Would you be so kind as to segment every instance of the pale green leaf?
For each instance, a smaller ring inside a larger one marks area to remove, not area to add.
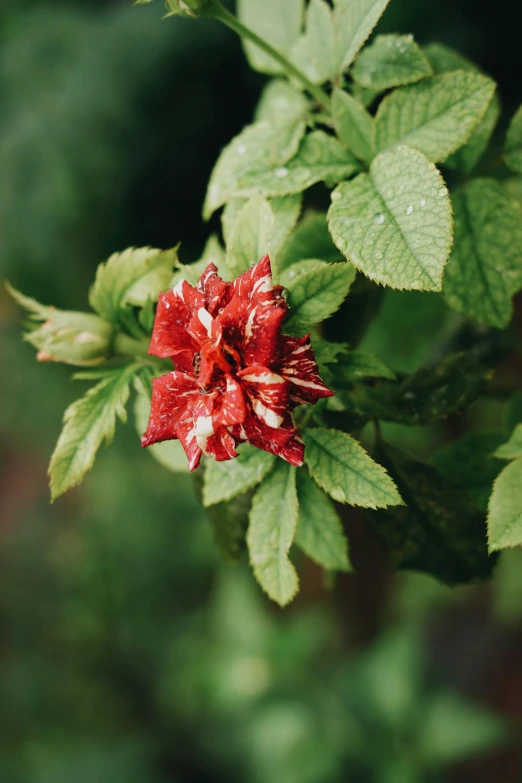
[[[224,462],[218,462],[211,458],[207,463],[205,470],[203,489],[203,504],[207,507],[230,499],[250,489],[262,481],[271,469],[276,459],[274,455],[268,452],[244,444],[238,447],[239,458]]]
[[[268,170],[253,172],[240,178],[235,189],[235,195],[248,196],[258,192],[271,197],[300,193],[320,181],[325,181],[331,185],[353,175],[360,168],[355,158],[334,138],[321,131],[313,131],[304,138],[296,155],[284,166],[277,166]]]
[[[290,561],[288,555],[296,530],[298,519],[298,504],[296,486],[295,468],[282,460],[278,460],[275,469],[263,482],[254,496],[247,535],[247,542],[250,560],[256,578],[265,592],[281,606],[288,604],[298,591],[298,578],[294,567]]]
[[[498,457],[496,458],[510,460],[522,457],[522,423],[517,424],[508,441],[502,444],[494,451],[493,456]]]
[[[301,209],[302,198],[301,193],[272,199],[268,201],[274,217],[274,224],[271,235],[269,252],[277,264],[280,252],[284,247],[298,220]],[[236,198],[227,203],[221,217],[224,238],[227,246],[230,242],[237,220],[239,212],[248,200]]]
[[[493,489],[489,502],[488,511],[488,543],[490,552],[516,546],[522,546],[522,459],[516,459],[504,468],[494,482]]]
[[[99,383],[87,391],[85,395],[67,408],[64,416],[63,427],[51,459],[49,470],[52,501],[71,488],[80,483],[93,464],[97,452],[103,442],[109,444],[113,439],[117,416],[124,422],[126,418],[125,406],[129,396],[129,387],[132,379],[138,369],[138,365],[129,365],[104,372]]]
[[[309,111],[309,103],[306,97],[299,89],[283,79],[272,79],[266,86],[262,92],[255,113],[255,122],[264,120],[280,122],[285,120],[295,121],[304,119]]]
[[[196,262],[189,264],[184,264],[178,263],[175,273],[170,282],[169,287],[174,287],[181,280],[186,280],[190,285],[195,286],[202,274],[210,263],[215,264],[221,277],[228,280],[224,251],[215,235],[211,235],[207,241],[201,258]]]
[[[295,542],[305,553],[312,560],[327,570],[351,571],[351,566],[348,557],[348,543],[343,530],[342,523],[332,503],[324,493],[309,477],[305,471],[299,471],[297,475],[297,486],[299,505],[299,514]]]
[[[177,261],[177,249],[163,251],[146,247],[146,248],[130,248],[120,253],[113,254],[107,261],[98,266],[95,281],[90,291],[89,300],[93,309],[109,321],[117,322],[122,308],[128,305],[144,306],[149,299],[155,301],[160,293],[166,290],[172,277],[173,269]]]
[[[403,504],[401,498],[393,481],[384,468],[373,460],[356,440],[346,433],[336,430],[319,428],[306,430],[303,436],[306,444],[305,459],[311,474],[315,481],[338,502],[374,509]]]
[[[244,178],[250,175],[255,179],[258,173],[280,168],[295,156],[305,129],[305,122],[293,118],[289,120],[263,120],[246,127],[221,153],[211,175],[203,212],[205,219],[209,218],[213,212],[233,197],[253,195],[253,192],[242,193],[238,183]],[[286,193],[276,193],[272,195],[286,195]]]
[[[445,166],[459,170],[466,173],[470,173],[483,156],[488,146],[490,139],[498,120],[501,110],[500,100],[495,93],[490,102],[483,118],[472,133],[468,141],[459,149],[443,162]]]
[[[294,330],[300,330],[321,322],[331,316],[339,308],[346,297],[355,278],[355,269],[351,264],[343,263],[319,265],[296,277],[287,287],[287,300],[290,307],[289,315],[285,323],[285,329]]]
[[[370,162],[373,156],[372,149],[372,129],[373,119],[363,106],[351,95],[336,88],[333,92],[332,101],[332,115],[336,131],[341,141],[354,156],[364,162]]]
[[[188,459],[184,450],[179,440],[171,440],[155,444],[147,447],[146,452],[165,468],[174,472],[188,472]],[[134,414],[137,432],[140,436],[144,434],[147,428],[150,412],[150,397],[144,390],[141,385],[137,385],[137,393],[134,405]]]
[[[369,36],[388,4],[389,0],[335,0],[334,10],[335,52],[336,71],[338,75],[348,68],[354,60],[358,52]]]
[[[274,215],[267,200],[258,194],[246,202],[239,211],[227,247],[227,265],[233,279],[248,269],[270,251],[270,242],[275,223]]]
[[[391,34],[377,36],[373,42],[362,50],[356,60],[352,72],[353,78],[364,87],[375,90],[382,91],[397,86],[412,83],[432,74],[432,68],[426,56],[410,35],[400,35]]]
[[[504,159],[509,168],[517,173],[522,174],[522,106],[520,106],[512,119],[507,132],[504,154]]]
[[[328,230],[325,213],[309,211],[305,214],[288,241],[281,258],[280,267],[282,269],[304,259],[315,258],[328,262],[335,262],[340,260],[340,254],[333,242]]]
[[[455,244],[444,278],[444,290],[449,306],[482,323],[499,328],[507,327],[512,314],[512,296],[522,287],[522,224],[519,205],[509,197],[498,182],[488,179],[477,179],[469,182],[452,194],[455,219]]]
[[[424,52],[428,59],[435,74],[439,74],[457,70],[465,70],[478,72],[479,68],[471,61],[458,52],[447,46],[438,42],[434,42],[424,47]]]
[[[485,76],[467,71],[455,71],[424,79],[418,83],[399,88],[383,99],[376,114],[374,126],[374,144],[376,151],[382,151],[396,144],[405,144],[420,151],[434,162],[443,160],[466,142],[482,119],[494,93],[495,83]]]
[[[279,276],[279,280],[280,284],[287,288],[294,282],[297,277],[318,267],[327,265],[327,263],[318,259],[305,259],[285,268]]]
[[[363,107],[368,108],[372,105],[381,92],[376,90],[371,90],[362,86],[355,82],[350,85],[351,92],[354,97]]]
[[[321,84],[333,78],[335,71],[334,42],[334,31],[332,13],[325,0],[311,0],[307,10],[306,32],[301,36],[292,49],[290,56],[292,63],[307,76],[312,83]]]
[[[237,0],[237,11],[240,21],[268,43],[279,52],[284,54],[288,52],[300,35],[302,25],[304,0],[249,0]],[[253,43],[243,40],[245,52],[252,68],[264,73],[275,74],[281,71],[280,65],[271,57]]]
[[[449,195],[439,171],[418,151],[405,147],[401,147],[378,155],[372,162],[369,174],[361,174],[352,181],[343,183],[332,193],[332,203],[328,213],[329,228],[336,245],[354,266],[374,281],[399,289],[437,291],[441,289],[443,270],[450,253],[453,225]]]

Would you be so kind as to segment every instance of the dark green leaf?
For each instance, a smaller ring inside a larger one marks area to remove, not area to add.
[[[495,559],[489,557],[486,540],[486,528],[484,515],[473,505],[464,492],[433,468],[417,461],[387,445],[381,445],[379,457],[395,481],[407,505],[377,512],[365,512],[366,521],[383,546],[395,568],[420,570],[431,574],[447,584],[456,584],[490,576]]]
[[[328,230],[325,213],[311,211],[306,213],[291,236],[282,256],[280,267],[282,269],[302,260],[314,258],[327,262],[335,262],[341,260],[341,254],[334,244]]]
[[[491,179],[479,179],[471,181],[452,194],[455,217],[455,244],[444,276],[444,290],[450,306],[482,323],[499,328],[507,327],[512,314],[512,297],[522,286],[522,223],[518,204],[508,196],[498,182]]]
[[[517,111],[512,119],[507,132],[504,155],[505,162],[515,173],[522,174],[522,105]]]

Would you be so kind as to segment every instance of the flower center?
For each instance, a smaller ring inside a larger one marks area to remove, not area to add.
[[[200,353],[196,353],[193,358],[192,364],[193,366],[194,373],[196,377],[199,377],[201,369],[201,355]]]

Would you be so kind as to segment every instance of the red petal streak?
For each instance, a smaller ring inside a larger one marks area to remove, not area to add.
[[[232,285],[222,280],[217,273],[217,267],[211,263],[206,269],[198,281],[197,288],[205,296],[205,307],[212,316],[215,316],[218,310],[223,307],[230,299],[233,293],[233,289]]]
[[[297,467],[303,466],[304,460],[304,444],[299,436],[297,428],[290,414],[286,414],[283,424],[277,429],[270,428],[248,410],[244,424],[234,427],[232,433],[239,440],[247,440],[254,446],[272,453],[284,459],[291,464]]]
[[[176,429],[180,420],[190,406],[190,402],[199,397],[199,385],[196,379],[183,373],[173,371],[159,378],[153,379],[153,389],[150,416],[146,432],[140,440],[143,447],[169,439],[177,438]]]
[[[243,369],[237,374],[241,379],[243,387],[251,401],[252,407],[255,414],[264,424],[273,429],[280,427],[283,422],[289,404],[288,397],[288,384],[280,375],[263,366],[256,365]]]
[[[317,364],[308,335],[300,338],[280,336],[281,358],[277,365],[278,372],[290,383],[290,400],[296,405],[304,403],[315,403],[321,398],[333,396],[334,393],[325,386],[320,376]]]
[[[220,427],[229,427],[235,424],[240,424],[245,420],[246,410],[244,396],[241,386],[238,381],[228,374],[226,377],[226,389],[219,399],[217,408],[214,413],[213,418],[216,430]]]
[[[249,311],[247,319],[243,326],[244,336],[243,361],[245,365],[258,364],[266,366],[271,366],[277,358],[281,326],[287,310],[286,305],[281,303],[261,303],[252,305]]]
[[[213,455],[216,461],[225,461],[237,457],[238,453],[235,449],[236,442],[232,435],[223,427],[208,439],[206,454]]]
[[[201,449],[198,445],[196,438],[194,424],[191,418],[181,422],[178,427],[178,436],[187,456],[189,463],[189,470],[192,471],[196,469],[199,465],[202,453]]]
[[[187,332],[187,327],[192,316],[192,309],[187,303],[192,298],[188,290],[192,288],[183,281],[183,286],[180,282],[175,288],[159,296],[151,342],[149,349],[149,354],[164,358],[172,356],[184,350],[188,350],[194,353],[197,349],[197,344]],[[203,297],[199,295],[203,302]]]

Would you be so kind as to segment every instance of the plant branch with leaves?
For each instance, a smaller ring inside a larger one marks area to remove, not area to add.
[[[500,106],[494,81],[468,60],[439,43],[421,48],[409,34],[371,35],[389,0],[239,0],[237,17],[215,0],[167,0],[168,16],[213,18],[240,34],[251,67],[269,76],[252,121],[222,151],[211,174],[203,208],[205,220],[221,209],[221,233],[209,237],[200,260],[184,265],[176,250],[128,249],[100,265],[90,295],[91,313],[62,312],[9,289],[29,316],[26,338],[38,349],[38,358],[88,368],[75,377],[96,382],[68,411],[50,466],[53,499],[82,481],[103,442],[110,442],[133,389],[136,425],[154,459],[175,471],[195,469],[204,456],[204,475],[198,484],[222,549],[234,558],[247,548],[255,576],[269,597],[284,606],[299,589],[293,545],[327,571],[350,571],[347,541],[339,511],[340,503],[362,508],[368,527],[381,542],[395,568],[421,569],[452,585],[489,576],[497,549],[522,545],[522,503],[520,499],[522,406],[509,401],[505,433],[470,432],[449,442],[424,463],[384,441],[379,422],[418,427],[459,415],[493,388],[495,368],[514,347],[512,298],[522,287],[522,108],[512,118],[504,144],[503,161],[484,177],[494,153]],[[452,340],[434,347],[432,361],[408,375],[357,345],[369,327],[385,288],[442,298],[453,320]]]

